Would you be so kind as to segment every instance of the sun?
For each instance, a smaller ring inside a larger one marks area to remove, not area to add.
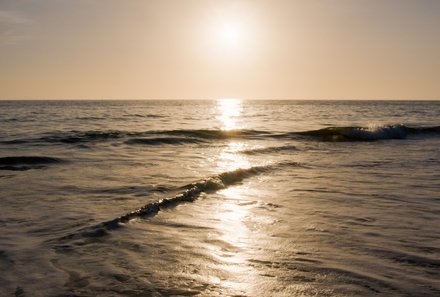
[[[219,25],[218,30],[218,34],[219,42],[223,45],[229,47],[235,47],[239,46],[242,41],[243,37],[243,31],[241,27],[237,24],[224,22]]]
[[[200,28],[201,32],[199,42],[204,52],[209,59],[216,59],[221,62],[230,61],[238,62],[248,60],[253,56],[260,42],[257,38],[257,32],[261,32],[256,23],[246,12],[240,13],[227,12],[223,11],[220,13],[218,12],[211,15],[206,20]]]

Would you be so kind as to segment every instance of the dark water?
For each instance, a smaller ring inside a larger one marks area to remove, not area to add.
[[[374,101],[222,101],[0,101],[0,296],[411,296],[440,296],[440,102]]]

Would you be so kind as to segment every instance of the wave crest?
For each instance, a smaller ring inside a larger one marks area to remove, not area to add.
[[[263,166],[258,166],[225,172],[207,178],[181,187],[182,192],[170,198],[165,198],[155,202],[149,203],[135,210],[116,218],[99,224],[94,226],[85,228],[80,230],[76,233],[65,236],[60,239],[63,240],[86,237],[100,237],[108,234],[108,231],[119,228],[121,224],[126,223],[132,219],[148,217],[156,215],[162,209],[174,207],[180,204],[195,201],[203,193],[212,193],[230,186],[239,183],[245,179],[265,172],[275,170],[284,167],[297,167],[302,166],[298,163],[294,162],[284,162]]]
[[[332,141],[336,142],[345,141],[369,141],[389,139],[403,139],[407,137],[407,135],[414,134],[436,134],[440,133],[440,126],[428,127],[410,127],[402,125],[373,126],[367,127],[332,127],[315,130],[294,133],[295,135],[299,135],[315,137],[327,141]]]
[[[440,135],[440,126],[422,127],[412,127],[400,124],[398,125],[360,127],[331,127],[315,130],[286,132],[266,131],[247,129],[226,130],[194,129],[164,130],[136,131],[117,131],[111,130],[105,131],[81,131],[55,132],[46,134],[39,138],[29,139],[18,139],[4,140],[0,141],[1,144],[12,145],[30,143],[45,143],[80,144],[120,140],[128,144],[151,145],[171,145],[212,142],[221,140],[236,139],[299,139],[303,140],[306,136],[327,141],[369,141],[385,139],[403,139],[410,135]],[[295,148],[287,146],[277,149],[265,149],[243,152],[249,154],[288,150]]]

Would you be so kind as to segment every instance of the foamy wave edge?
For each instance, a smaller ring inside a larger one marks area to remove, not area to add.
[[[314,137],[327,141],[332,141],[336,142],[343,141],[368,141],[392,139],[404,139],[409,135],[431,134],[436,135],[440,134],[440,126],[424,127],[411,127],[401,124],[396,125],[372,125],[368,127],[330,127],[317,130],[313,130],[301,132],[290,133],[291,136],[298,135]]]
[[[224,189],[240,182],[247,178],[267,172],[279,169],[283,167],[301,167],[301,164],[294,162],[282,162],[264,166],[256,166],[248,168],[242,168],[231,171],[221,173],[181,187],[183,191],[173,197],[165,198],[155,202],[149,203],[135,210],[114,219],[100,223],[94,226],[83,228],[74,233],[64,236],[59,240],[66,240],[87,237],[99,237],[107,235],[108,231],[120,228],[123,224],[127,223],[131,220],[139,218],[145,218],[154,216],[160,212],[160,210],[174,207],[180,204],[196,201],[202,193],[213,193],[219,190]]]

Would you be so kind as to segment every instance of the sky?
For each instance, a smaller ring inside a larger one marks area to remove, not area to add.
[[[440,99],[440,1],[434,0],[236,0],[0,0],[0,99],[207,99],[230,98],[257,99]]]

